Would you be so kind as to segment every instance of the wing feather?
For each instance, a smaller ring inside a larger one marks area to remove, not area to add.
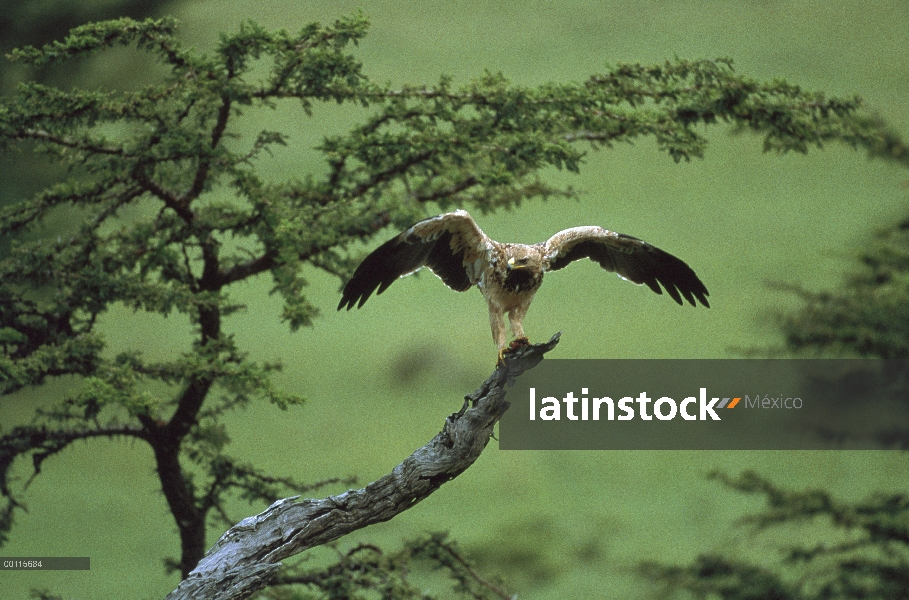
[[[576,227],[558,232],[544,243],[544,259],[548,264],[546,271],[558,270],[577,260],[588,258],[600,264],[604,270],[611,271],[632,282],[646,285],[657,294],[662,294],[661,285],[673,300],[681,305],[683,298],[694,307],[698,302],[709,308],[708,290],[692,269],[682,260],[637,238],[596,227]]]
[[[381,294],[397,279],[415,272],[424,267],[429,267],[448,286],[457,291],[466,291],[475,284],[482,269],[482,264],[492,243],[466,211],[460,210],[420,221],[376,249],[364,259],[344,288],[338,308],[360,308],[373,293]]]

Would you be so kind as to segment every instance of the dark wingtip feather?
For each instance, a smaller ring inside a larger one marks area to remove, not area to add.
[[[699,301],[705,308],[711,308],[706,297],[709,293],[701,281],[695,277],[694,281],[690,281],[684,288],[680,287],[679,289],[691,306],[697,307]]]
[[[657,294],[662,295],[663,291],[659,284],[658,284],[656,279],[648,279],[643,282],[650,289]]]
[[[693,279],[687,281],[665,284],[670,291],[671,296],[673,291],[677,291],[674,297],[679,305],[684,305],[679,294],[693,307],[697,307],[699,301],[706,309],[710,307],[706,297],[709,293],[701,281],[692,273]]]
[[[691,267],[680,259],[666,252],[650,246],[652,255],[658,258],[662,271],[656,278],[679,305],[684,306],[683,297],[692,307],[697,307],[699,301],[703,306],[710,308],[706,297],[709,293],[706,287]]]
[[[337,310],[339,311],[345,308],[349,311],[352,307],[356,299],[349,292],[346,286],[342,292],[342,297],[338,305]]]
[[[344,294],[337,308],[338,311],[345,309],[349,312],[356,305],[358,300],[360,301],[360,307],[365,300],[366,299],[356,295],[350,295]]]
[[[670,297],[679,305],[683,305],[682,298],[676,286],[671,282],[663,282],[663,285]]]

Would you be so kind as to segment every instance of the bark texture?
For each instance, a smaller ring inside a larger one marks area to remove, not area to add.
[[[466,397],[462,409],[447,418],[441,432],[395,467],[392,472],[362,488],[321,499],[302,499],[296,496],[277,501],[262,513],[245,519],[224,534],[190,574],[165,600],[191,599],[236,600],[244,599],[267,586],[280,569],[280,561],[311,548],[330,542],[371,524],[387,521],[426,498],[446,482],[456,477],[474,463],[488,443],[495,425],[508,408],[504,393],[519,375],[539,363],[558,342],[560,334],[556,334],[547,343],[520,347],[506,355],[506,359],[476,391]]]

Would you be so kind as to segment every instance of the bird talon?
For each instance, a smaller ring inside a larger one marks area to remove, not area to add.
[[[510,352],[510,349],[504,347],[499,349],[497,357],[496,366],[497,368],[505,365],[505,357],[506,353]]]
[[[510,345],[499,349],[496,365],[502,367],[505,363],[505,358],[506,354],[510,354],[522,347],[529,346],[530,342],[526,335],[513,340]]]
[[[509,351],[513,351],[525,346],[529,346],[530,344],[529,338],[525,336],[520,336],[522,337],[515,338],[511,343],[509,347]]]

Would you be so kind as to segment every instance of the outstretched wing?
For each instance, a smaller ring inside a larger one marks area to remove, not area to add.
[[[558,232],[544,243],[544,267],[549,271],[561,269],[574,261],[587,258],[599,263],[601,267],[637,284],[644,284],[658,294],[662,294],[661,284],[675,301],[681,305],[683,296],[693,307],[699,302],[709,308],[707,297],[709,293],[705,286],[692,269],[680,259],[637,238],[593,226],[572,228]]]
[[[420,221],[379,247],[365,258],[343,290],[338,310],[345,307],[349,310],[356,304],[359,309],[373,293],[382,294],[396,279],[410,274],[424,267],[429,267],[449,287],[457,291],[466,291],[475,284],[486,265],[488,252],[494,243],[482,231],[467,211],[459,210]]]

